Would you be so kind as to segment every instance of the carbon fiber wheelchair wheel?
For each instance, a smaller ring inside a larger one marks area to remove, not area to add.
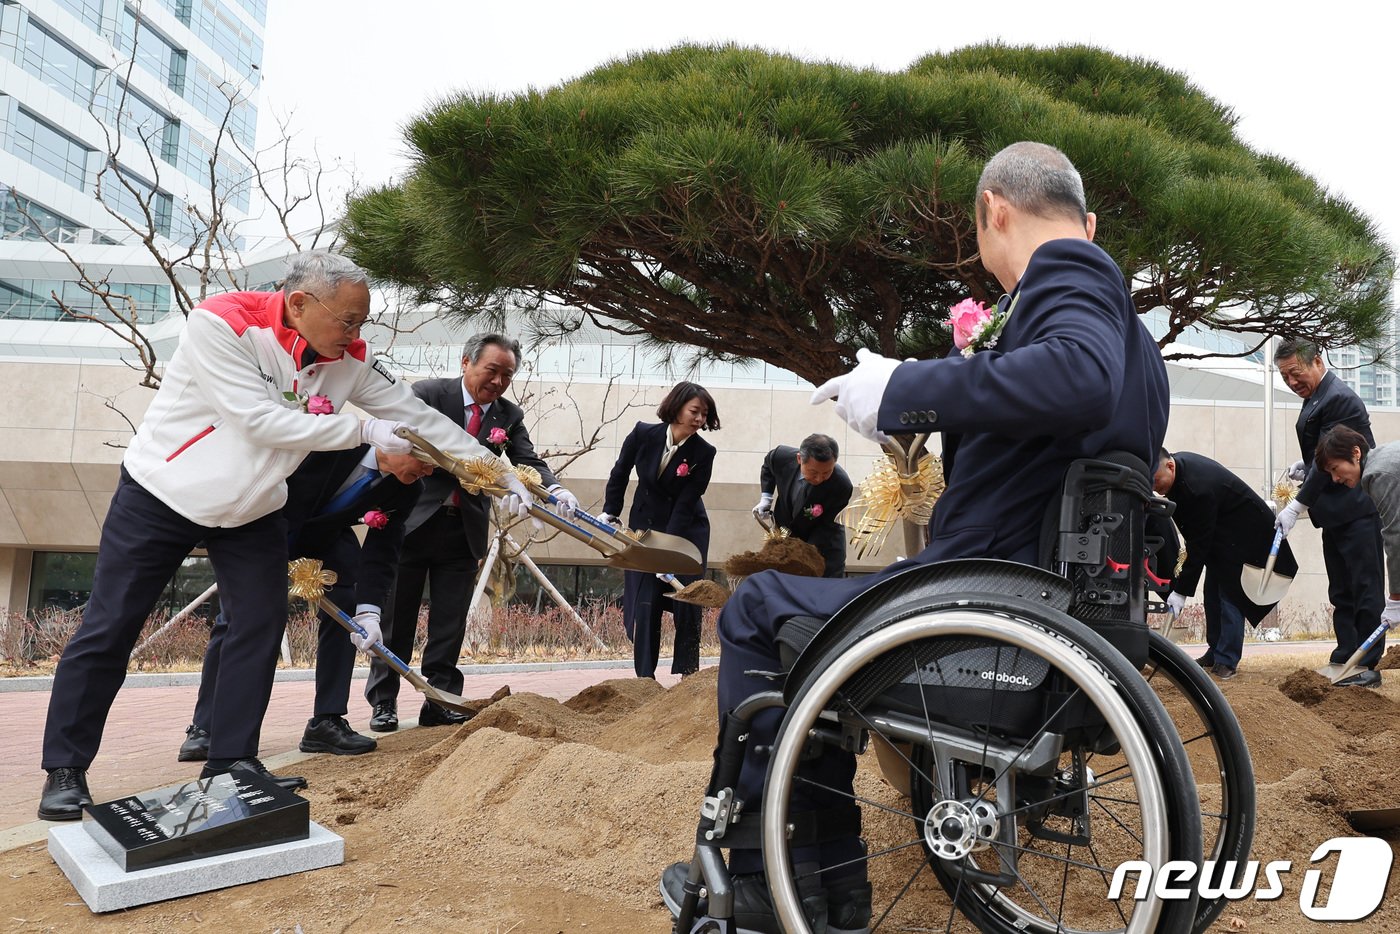
[[[1201,801],[1204,859],[1213,864],[1211,883],[1218,890],[1229,861],[1236,862],[1236,875],[1243,873],[1252,845],[1255,822],[1256,792],[1252,762],[1241,727],[1217,684],[1193,659],[1168,639],[1154,631],[1149,634],[1149,659],[1142,675],[1159,696],[1186,750]],[[1207,930],[1229,903],[1224,897],[1199,900],[1193,930],[1198,934]]]
[[[1187,756],[1158,698],[1126,658],[1088,627],[1053,608],[1002,595],[962,593],[886,609],[866,633],[830,646],[794,691],[773,749],[761,812],[764,861],[776,910],[785,931],[808,933],[788,841],[807,795],[847,795],[858,806],[873,900],[869,930],[966,930],[966,922],[988,932],[1109,932],[1185,934],[1193,928],[1196,899],[1166,900],[1149,891],[1143,901],[1105,899],[1115,867],[1140,859],[1157,868],[1172,859],[1198,861],[1202,855],[1199,803]],[[907,776],[909,797],[904,799],[865,769],[857,772],[854,795],[841,788],[815,788],[803,763],[818,747],[860,749],[867,738]]]

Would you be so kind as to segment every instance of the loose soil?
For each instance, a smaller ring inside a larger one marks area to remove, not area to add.
[[[730,592],[727,588],[715,581],[707,579],[702,579],[686,585],[680,590],[668,595],[673,599],[681,602],[692,603],[703,607],[716,608],[724,606],[730,596]]]
[[[732,555],[725,563],[725,573],[732,577],[744,577],[769,569],[806,576],[819,577],[825,573],[825,560],[815,547],[799,539],[786,537],[767,539],[758,552],[748,551]]]
[[[419,729],[381,736],[379,751],[360,757],[314,757],[296,768],[308,777],[312,818],[345,837],[345,865],[100,916],[90,914],[40,844],[0,853],[5,909],[0,915],[0,931],[198,932],[373,932],[396,930],[517,934],[669,932],[671,922],[655,888],[662,867],[690,855],[701,796],[709,774],[715,727],[715,670],[706,669],[667,691],[649,680],[616,680],[597,685],[562,703],[530,694],[502,695],[460,729]],[[1393,777],[1400,746],[1400,678],[1388,678],[1380,689],[1332,688],[1311,670],[1324,659],[1247,658],[1237,678],[1221,685],[1248,738],[1259,783],[1255,859],[1293,861],[1281,900],[1233,904],[1213,930],[1311,932],[1319,926],[1301,917],[1297,898],[1313,849],[1331,837],[1356,835],[1344,817],[1350,810],[1400,806]],[[1385,901],[1356,931],[1400,931],[1400,873],[1393,873]],[[894,796],[873,764],[873,751],[862,757],[857,787],[874,798]],[[875,850],[883,836],[906,835],[895,817],[876,815],[865,828]],[[943,930],[949,913],[940,891],[928,891],[931,929]],[[1162,694],[1170,709],[1180,700]],[[951,930],[972,930],[961,920]]]

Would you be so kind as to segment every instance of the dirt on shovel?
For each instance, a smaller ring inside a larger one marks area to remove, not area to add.
[[[795,537],[769,538],[758,552],[748,551],[733,555],[726,561],[725,570],[730,577],[744,577],[769,569],[805,576],[820,577],[825,571],[825,561],[820,552],[813,546]]]

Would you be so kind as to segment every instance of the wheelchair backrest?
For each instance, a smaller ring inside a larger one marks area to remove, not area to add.
[[[1074,592],[1070,613],[1102,634],[1135,665],[1145,664],[1147,657],[1146,593],[1150,559],[1160,540],[1149,549],[1145,531],[1148,514],[1169,516],[1174,504],[1153,497],[1150,472],[1140,459],[1126,452],[1109,452],[1097,458],[1075,460],[1067,471],[1059,501],[1050,505],[1041,537],[1041,565],[1069,580]]]

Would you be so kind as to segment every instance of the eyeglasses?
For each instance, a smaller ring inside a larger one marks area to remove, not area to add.
[[[306,294],[324,308],[332,318],[336,320],[340,325],[347,336],[358,332],[367,322],[368,318],[357,321],[348,321],[339,315],[321,300],[312,292],[303,290],[305,295]]]

